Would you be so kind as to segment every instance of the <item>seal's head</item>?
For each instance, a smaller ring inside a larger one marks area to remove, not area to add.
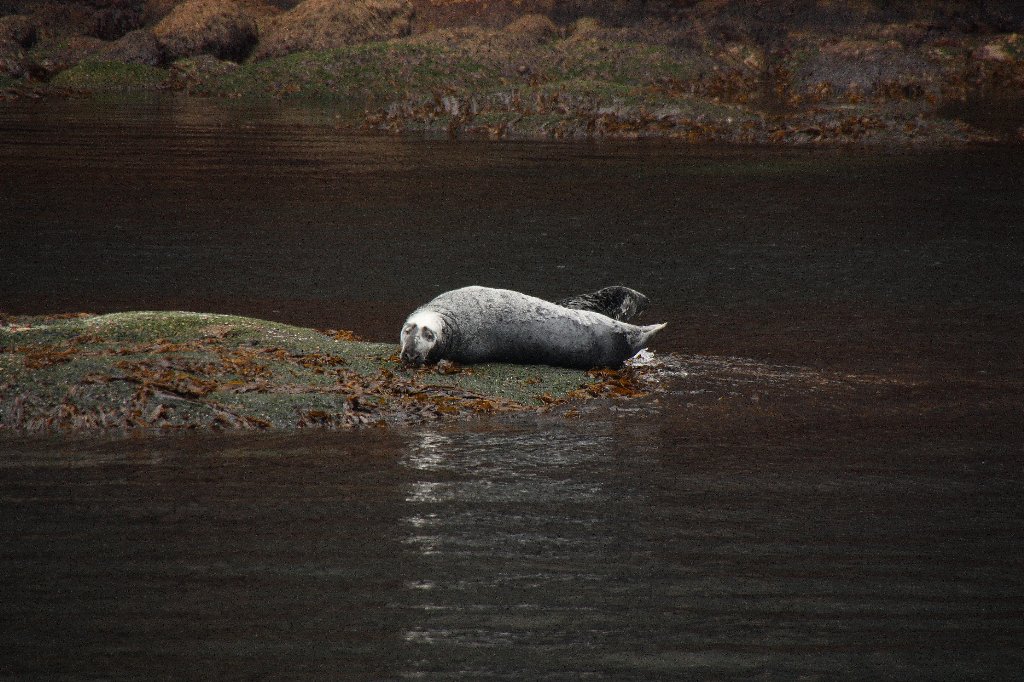
[[[444,330],[443,320],[437,313],[429,311],[416,311],[405,322],[400,335],[401,357],[403,363],[418,366],[437,360],[441,349]]]

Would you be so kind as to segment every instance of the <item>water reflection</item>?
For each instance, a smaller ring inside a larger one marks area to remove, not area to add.
[[[579,593],[599,588],[616,544],[609,517],[617,503],[606,476],[616,457],[615,441],[607,423],[586,434],[568,429],[525,430],[513,428],[451,432],[427,430],[416,433],[401,464],[415,474],[405,497],[406,544],[418,554],[414,573],[406,584],[412,594],[410,608],[415,615],[402,636],[410,646],[445,650],[412,657],[413,665],[403,673],[412,676],[432,672],[441,659],[453,661],[462,674],[482,673],[495,665],[493,648],[506,651],[503,665],[511,664],[522,647],[558,647],[589,629],[605,630],[595,619],[597,608]]]
[[[692,408],[672,397],[639,410],[607,410],[586,420],[416,431],[399,463],[409,476],[402,491],[401,540],[410,553],[403,590],[403,677],[593,675],[598,677],[690,675],[733,678],[766,673],[823,678],[844,669],[870,676],[899,669],[913,676],[940,669],[957,675],[978,669],[957,657],[952,642],[977,652],[1024,634],[1017,622],[1024,584],[997,551],[1024,523],[1019,500],[1000,514],[988,509],[987,494],[1008,503],[1022,484],[1012,477],[996,484],[1012,456],[1004,447],[987,453],[966,445],[950,460],[948,442],[880,446],[824,437],[803,445],[735,444],[692,440],[672,414]],[[786,395],[818,380],[803,370],[732,360],[700,366],[689,360],[694,374],[732,372],[770,398],[781,382]],[[984,657],[989,672],[1007,671],[1010,661]],[[848,388],[829,400],[849,400]]]

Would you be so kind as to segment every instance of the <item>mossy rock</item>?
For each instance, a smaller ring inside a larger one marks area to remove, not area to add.
[[[478,89],[486,90],[500,83],[497,69],[477,60],[432,46],[389,41],[360,44],[330,50],[297,52],[283,56],[245,64],[240,68],[204,83],[203,90],[206,94],[234,96],[277,97],[331,100],[389,100],[398,92],[417,92],[427,94],[438,91]]]
[[[56,75],[51,82],[52,85],[78,91],[99,92],[117,92],[154,91],[160,89],[166,80],[168,75],[166,70],[147,65],[89,59]]]
[[[451,418],[473,414],[526,410],[600,392],[594,388],[610,380],[622,384],[617,375],[547,367],[485,364],[468,367],[447,366],[410,369],[399,364],[396,345],[354,340],[348,332],[321,331],[239,316],[183,312],[129,312],[95,316],[2,318],[0,334],[0,432],[150,428],[260,428],[345,427]]]
[[[17,90],[25,83],[20,78],[16,78],[0,72],[0,90]]]

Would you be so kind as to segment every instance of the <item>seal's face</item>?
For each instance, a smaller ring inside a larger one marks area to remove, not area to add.
[[[436,360],[436,350],[442,337],[442,320],[436,313],[425,311],[411,315],[406,321],[402,329],[400,337],[401,351],[401,358],[404,363],[417,366]]]

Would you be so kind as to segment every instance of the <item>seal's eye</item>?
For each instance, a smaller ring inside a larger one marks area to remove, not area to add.
[[[431,330],[427,329],[423,329],[423,336],[426,341],[431,342],[435,341],[435,334]]]

